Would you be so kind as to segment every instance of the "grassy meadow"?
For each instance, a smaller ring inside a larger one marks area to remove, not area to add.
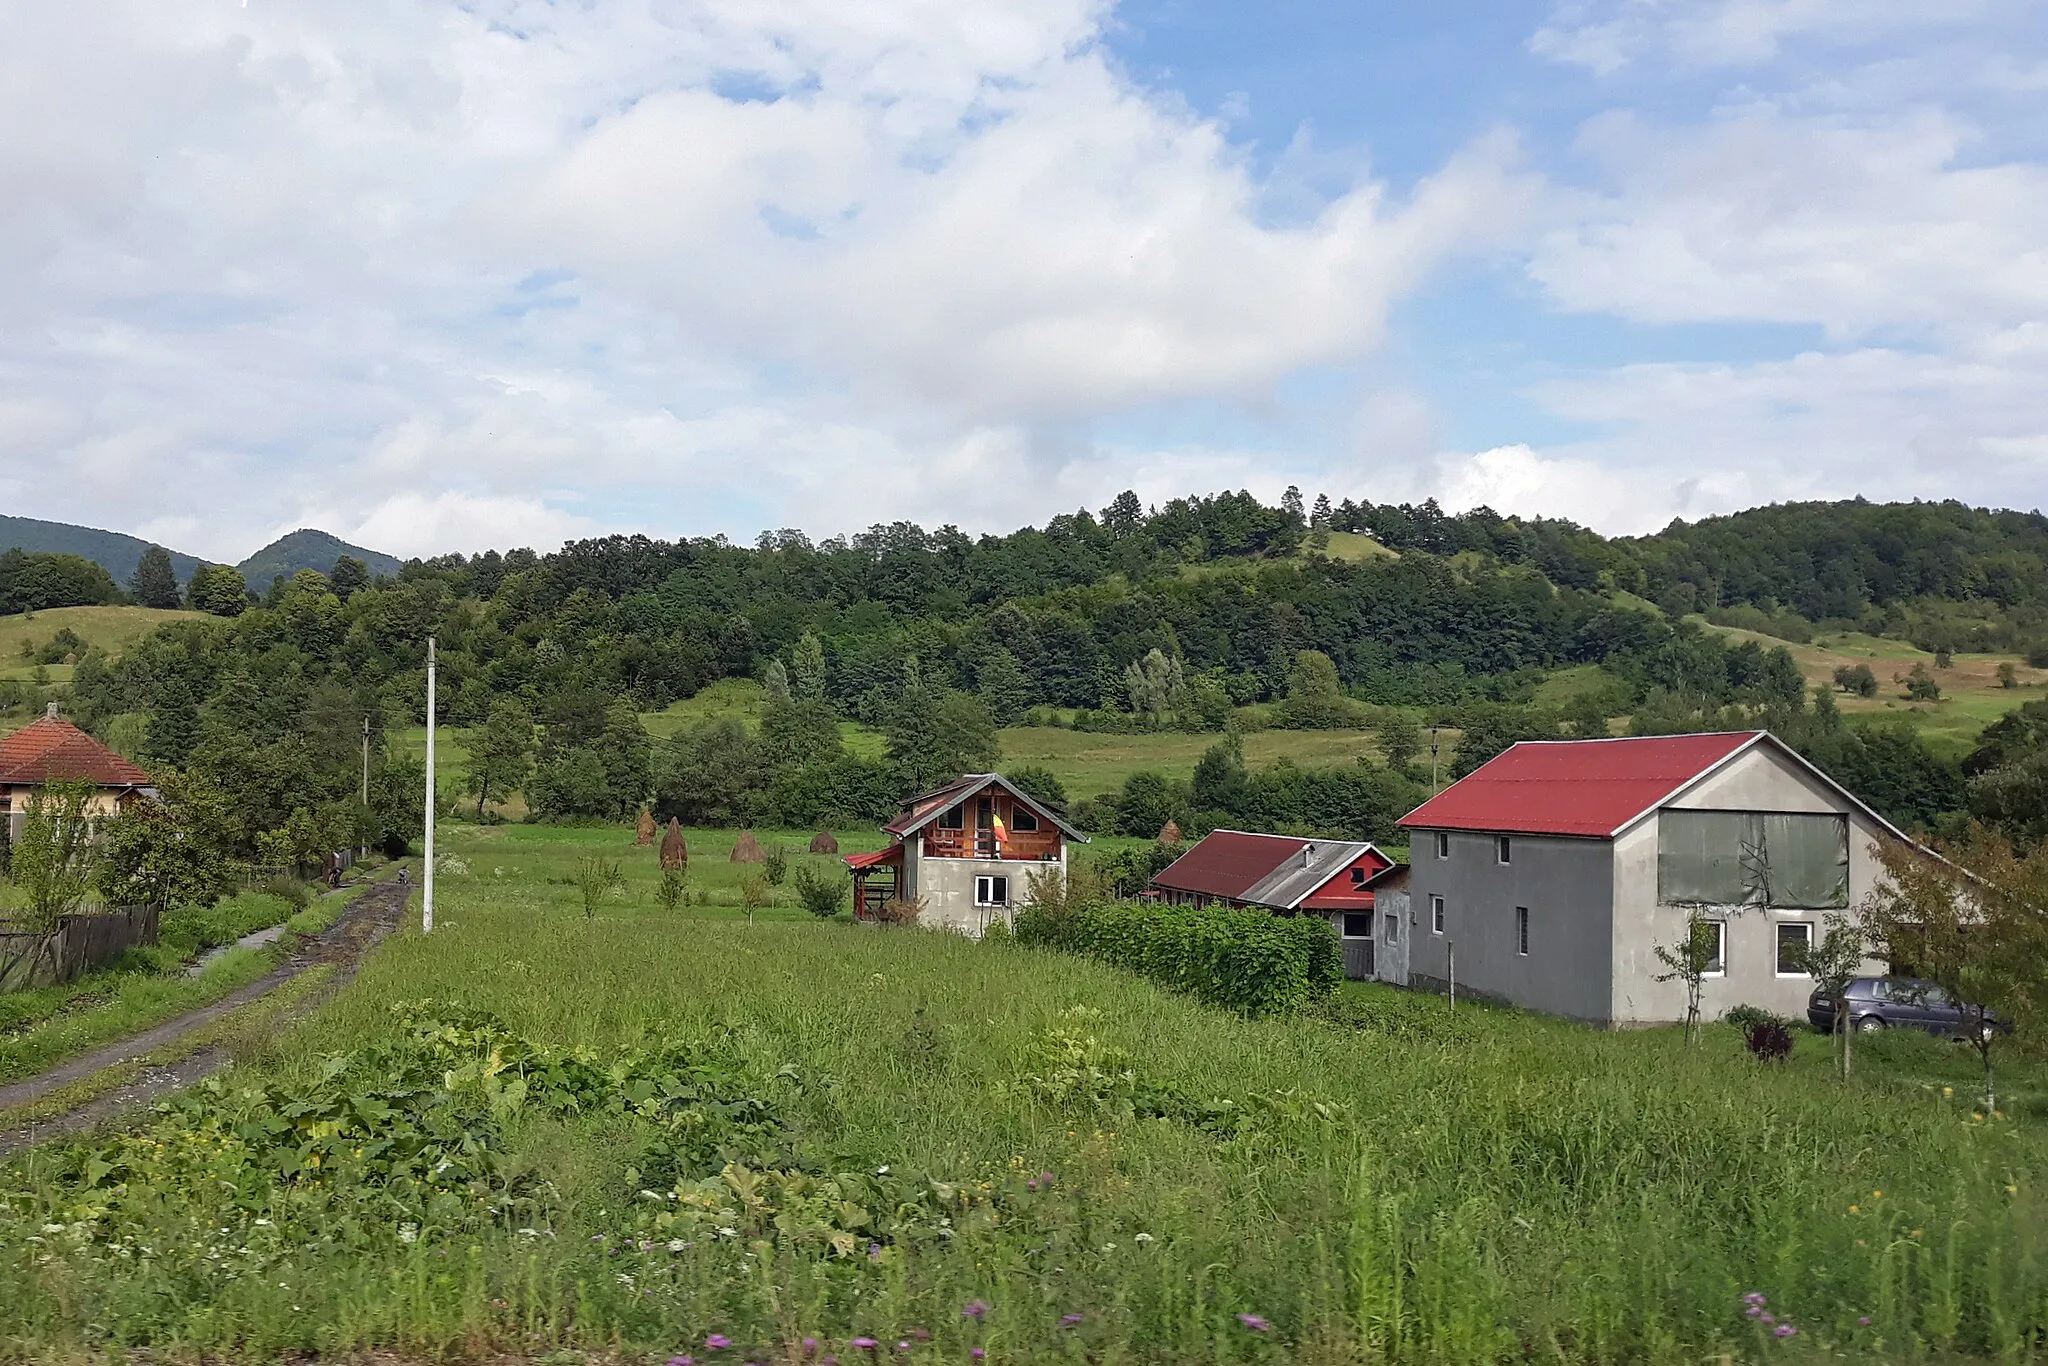
[[[672,916],[654,900],[654,856],[623,831],[450,824],[442,827],[437,930],[394,935],[317,1017],[251,1047],[237,1071],[162,1112],[139,1136],[24,1156],[2,1169],[0,1353],[15,1358],[271,1359],[300,1351],[536,1359],[571,1348],[629,1361],[967,1361],[977,1347],[992,1361],[1399,1362],[2018,1359],[2048,1332],[2048,1098],[2030,1073],[2005,1116],[1972,1112],[1969,1058],[1930,1042],[1888,1038],[1863,1051],[1855,1084],[1829,1079],[1823,1041],[1802,1036],[1790,1067],[1756,1065],[1725,1026],[1691,1049],[1675,1031],[1615,1033],[1348,984],[1344,1028],[1313,1018],[1243,1021],[1089,962],[1006,944],[813,920],[785,904],[744,919],[718,834],[692,832],[691,884],[708,894]],[[628,882],[587,917],[572,875],[588,856],[621,860]]]

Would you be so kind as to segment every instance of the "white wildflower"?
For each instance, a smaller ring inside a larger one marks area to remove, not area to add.
[[[666,1244],[666,1248],[669,1252],[674,1253],[683,1251],[688,1245],[684,1240],[678,1239],[671,1239]]]
[[[418,1225],[408,1222],[399,1224],[397,1231],[397,1236],[402,1243],[411,1244],[415,1242],[419,1235]]]
[[[1134,1241],[1140,1243],[1149,1243],[1155,1241],[1154,1235],[1143,1232],[1134,1235]]]
[[[60,1233],[64,1231],[65,1226],[60,1223],[46,1223],[42,1225],[42,1232],[46,1234],[51,1234]]]

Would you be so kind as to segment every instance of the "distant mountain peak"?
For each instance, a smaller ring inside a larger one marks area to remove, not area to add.
[[[277,575],[290,576],[306,568],[327,575],[341,556],[351,556],[363,562],[374,576],[396,577],[403,565],[393,556],[351,544],[325,531],[312,528],[301,528],[286,534],[243,561],[237,568],[252,589],[263,592]]]

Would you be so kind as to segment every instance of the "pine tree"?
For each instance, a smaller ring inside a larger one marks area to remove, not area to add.
[[[337,559],[329,576],[330,587],[337,597],[346,603],[354,593],[370,584],[371,576],[367,566],[363,561],[352,556],[343,555]]]
[[[1330,527],[1333,519],[1332,505],[1327,493],[1320,493],[1314,503],[1310,516],[1310,525],[1315,528],[1322,529]]]
[[[129,585],[131,595],[139,606],[160,609],[174,609],[180,606],[180,596],[174,567],[168,552],[160,546],[152,545],[144,551]]]
[[[1295,485],[1289,485],[1283,494],[1280,504],[1281,511],[1292,523],[1298,526],[1305,522],[1304,504],[1300,489]]]

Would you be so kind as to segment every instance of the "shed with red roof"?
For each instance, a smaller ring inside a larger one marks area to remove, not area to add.
[[[1349,977],[1393,980],[1398,961],[1385,951],[1401,942],[1400,926],[1406,921],[1405,868],[1369,842],[1317,839],[1219,829],[1209,834],[1150,880],[1152,892],[1173,904],[1196,906],[1215,904],[1266,909],[1281,914],[1318,914],[1328,919],[1341,941]],[[1384,915],[1392,908],[1395,918],[1388,922]]]
[[[1703,1008],[1710,1018],[1743,1003],[1791,1016],[1803,1012],[1814,982],[1799,970],[1799,950],[1819,937],[1827,914],[1850,914],[1882,877],[1873,844],[1908,837],[1768,732],[1746,732],[1517,743],[1400,820],[1412,843],[1410,973],[1416,985],[1475,992],[1551,1013],[1613,1024],[1658,1023],[1684,1017],[1684,983],[1656,980],[1668,972],[1655,950],[1682,942],[1693,915],[1705,920],[1720,947],[1716,969],[1703,983]]]

